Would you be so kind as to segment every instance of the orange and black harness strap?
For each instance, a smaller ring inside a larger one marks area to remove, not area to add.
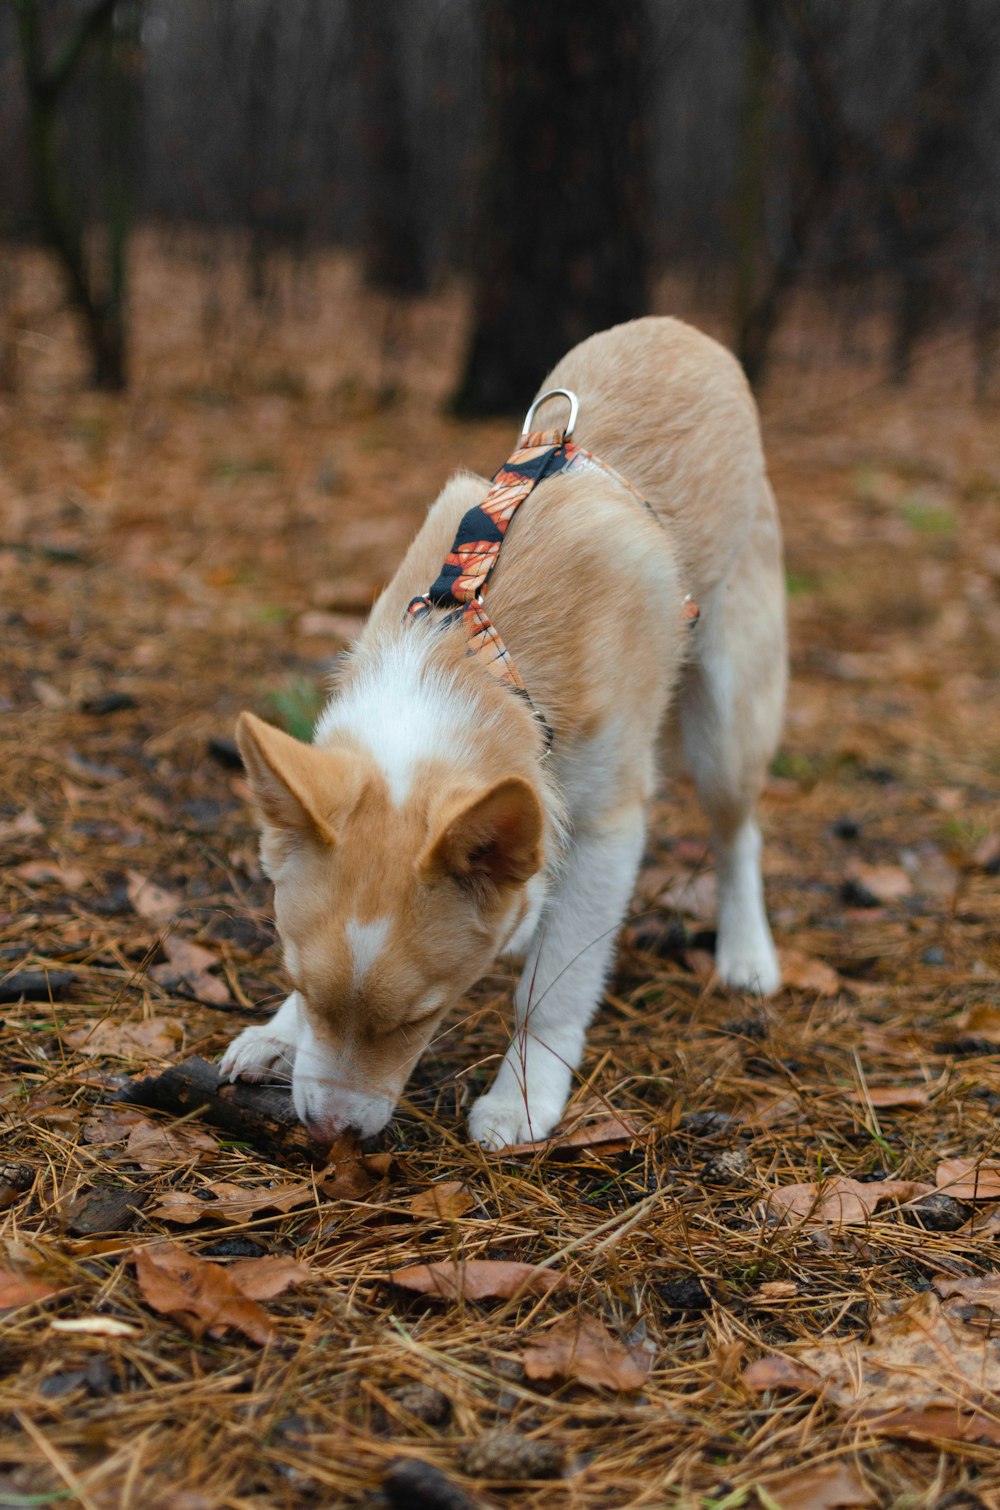
[[[535,411],[549,394],[542,395],[532,406],[517,448],[494,476],[486,499],[466,512],[459,524],[455,539],[438,576],[427,593],[413,598],[405,611],[411,621],[423,619],[435,608],[450,609],[440,627],[461,621],[466,629],[469,654],[478,657],[492,674],[531,701],[529,695],[504,642],[486,612],[482,600],[506,533],[516,512],[542,480],[563,473],[597,468],[628,488],[642,505],[649,507],[642,495],[610,466],[568,439],[577,408],[576,397],[563,390],[552,390],[571,398],[572,419],[568,429],[530,432],[526,429]],[[685,598],[682,612],[691,623],[698,619],[697,605]],[[552,746],[552,731],[535,708],[546,735],[546,750]]]

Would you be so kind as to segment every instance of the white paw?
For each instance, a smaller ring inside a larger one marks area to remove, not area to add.
[[[270,1078],[290,1080],[296,1056],[296,1045],[274,1035],[269,1024],[246,1027],[227,1047],[220,1062],[220,1080],[232,1082],[239,1080],[258,1081]]]
[[[540,1140],[548,1136],[558,1121],[563,1109],[561,1104],[555,1107],[526,1104],[524,1096],[519,1090],[513,1095],[495,1089],[477,1099],[469,1114],[468,1125],[471,1138],[485,1148],[499,1150],[508,1146]]]
[[[781,983],[781,969],[773,943],[768,938],[758,941],[752,948],[745,945],[727,948],[721,940],[717,948],[716,961],[717,973],[724,984],[734,990],[752,992],[766,997],[779,990]]]

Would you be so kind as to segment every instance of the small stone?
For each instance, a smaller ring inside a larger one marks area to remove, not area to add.
[[[922,963],[933,966],[942,966],[946,964],[946,958],[945,951],[939,947],[931,947],[924,951],[922,958]]]
[[[390,1463],[383,1479],[381,1491],[393,1510],[475,1510],[474,1503],[464,1491],[436,1467],[416,1459],[397,1459]]]
[[[463,1456],[463,1467],[470,1476],[489,1480],[516,1481],[554,1478],[561,1474],[564,1463],[564,1451],[555,1444],[530,1438],[515,1429],[502,1427],[487,1431],[465,1449]]]
[[[752,1170],[749,1155],[743,1147],[736,1147],[720,1150],[707,1158],[702,1168],[701,1177],[706,1183],[723,1185],[745,1182]]]
[[[657,1291],[666,1309],[672,1312],[683,1313],[699,1313],[709,1308],[711,1304],[711,1296],[698,1276],[693,1274],[684,1276],[657,1286]]]
[[[971,1211],[968,1205],[941,1192],[933,1192],[912,1203],[903,1213],[911,1219],[915,1219],[926,1229],[932,1231],[954,1231],[965,1225],[970,1218]]]
[[[425,1384],[415,1383],[392,1391],[391,1396],[399,1406],[413,1416],[431,1426],[443,1426],[450,1420],[452,1409],[451,1401],[445,1394]]]

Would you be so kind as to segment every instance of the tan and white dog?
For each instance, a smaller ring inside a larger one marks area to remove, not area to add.
[[[242,1031],[223,1056],[222,1074],[232,1080],[291,1076],[296,1112],[319,1139],[349,1128],[370,1136],[387,1124],[410,1072],[449,1009],[503,951],[527,957],[515,998],[515,1033],[492,1086],[470,1109],[472,1138],[493,1148],[545,1136],[562,1115],[636,879],[661,740],[681,748],[711,823],[718,876],[717,973],[730,987],[770,994],[781,980],[764,906],[755,805],[780,729],[787,680],[781,530],[765,469],[755,405],[737,362],[716,342],[673,318],[648,318],[593,336],[563,358],[540,389],[567,388],[580,397],[576,441],[621,473],[650,504],[598,466],[546,478],[532,493],[510,529],[489,584],[488,611],[513,656],[532,702],[514,694],[469,655],[462,629],[405,620],[406,605],[436,577],[464,513],[488,492],[483,479],[462,473],[447,483],[356,643],[308,746],[244,713],[238,735],[260,821],[262,862],[274,883],[277,923],[293,990],[269,1023]],[[681,611],[686,593],[698,602],[701,620],[690,629]],[[564,400],[549,399],[541,413],[550,424],[565,416]],[[540,715],[552,729],[548,758]]]

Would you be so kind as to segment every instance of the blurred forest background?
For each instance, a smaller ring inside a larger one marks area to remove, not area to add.
[[[95,384],[115,389],[129,381],[129,325],[143,322],[141,263],[155,257],[198,277],[205,341],[244,304],[256,320],[281,318],[288,300],[314,300],[322,256],[334,250],[360,253],[367,285],[397,300],[440,291],[460,279],[472,286],[473,319],[451,396],[460,413],[517,409],[551,362],[587,332],[652,309],[706,308],[755,381],[762,378],[790,304],[807,294],[820,297],[840,355],[879,362],[894,382],[906,382],[916,348],[945,327],[971,341],[973,381],[982,400],[996,380],[1000,309],[1000,4],[991,0],[546,0],[16,0],[0,7],[0,236],[8,243],[0,274],[4,335],[0,380],[10,389],[42,316],[12,246],[47,242],[80,320]],[[387,309],[383,334],[390,386],[393,348],[407,333]],[[881,322],[874,352],[868,324],[875,313]]]
[[[1000,979],[1000,0],[0,0],[0,1312],[0,1505],[80,1504],[86,1510],[275,1510],[389,1503],[371,1496],[399,1454],[443,1470],[465,1489],[426,1503],[486,1505],[484,1481],[512,1486],[512,1458],[483,1453],[499,1426],[543,1455],[522,1459],[518,1510],[879,1505],[888,1510],[999,1510]],[[269,1151],[110,1103],[122,1080],[223,1045],[288,991],[232,728],[245,706],[308,739],[330,674],[452,470],[494,471],[548,365],[588,332],[649,310],[688,318],[738,351],[755,385],[785,539],[792,672],[784,737],[762,797],[766,890],[786,987],[769,1003],[714,987],[715,876],[692,784],[680,777],[654,805],[642,874],[570,1114],[592,1129],[625,1115],[637,1138],[500,1162],[467,1144],[463,1109],[509,1041],[511,972],[498,963],[426,1054],[376,1163],[316,1170],[291,1146]],[[247,1336],[154,1310],[139,1274],[155,1245],[202,1283],[235,1285],[229,1260],[286,1261],[307,1289],[270,1300]],[[385,1283],[391,1267],[462,1257],[559,1266],[567,1287],[496,1306],[409,1299]],[[553,1315],[596,1320],[643,1384],[527,1375],[525,1345],[557,1336]],[[822,1400],[749,1394],[804,1374],[822,1375]]]

